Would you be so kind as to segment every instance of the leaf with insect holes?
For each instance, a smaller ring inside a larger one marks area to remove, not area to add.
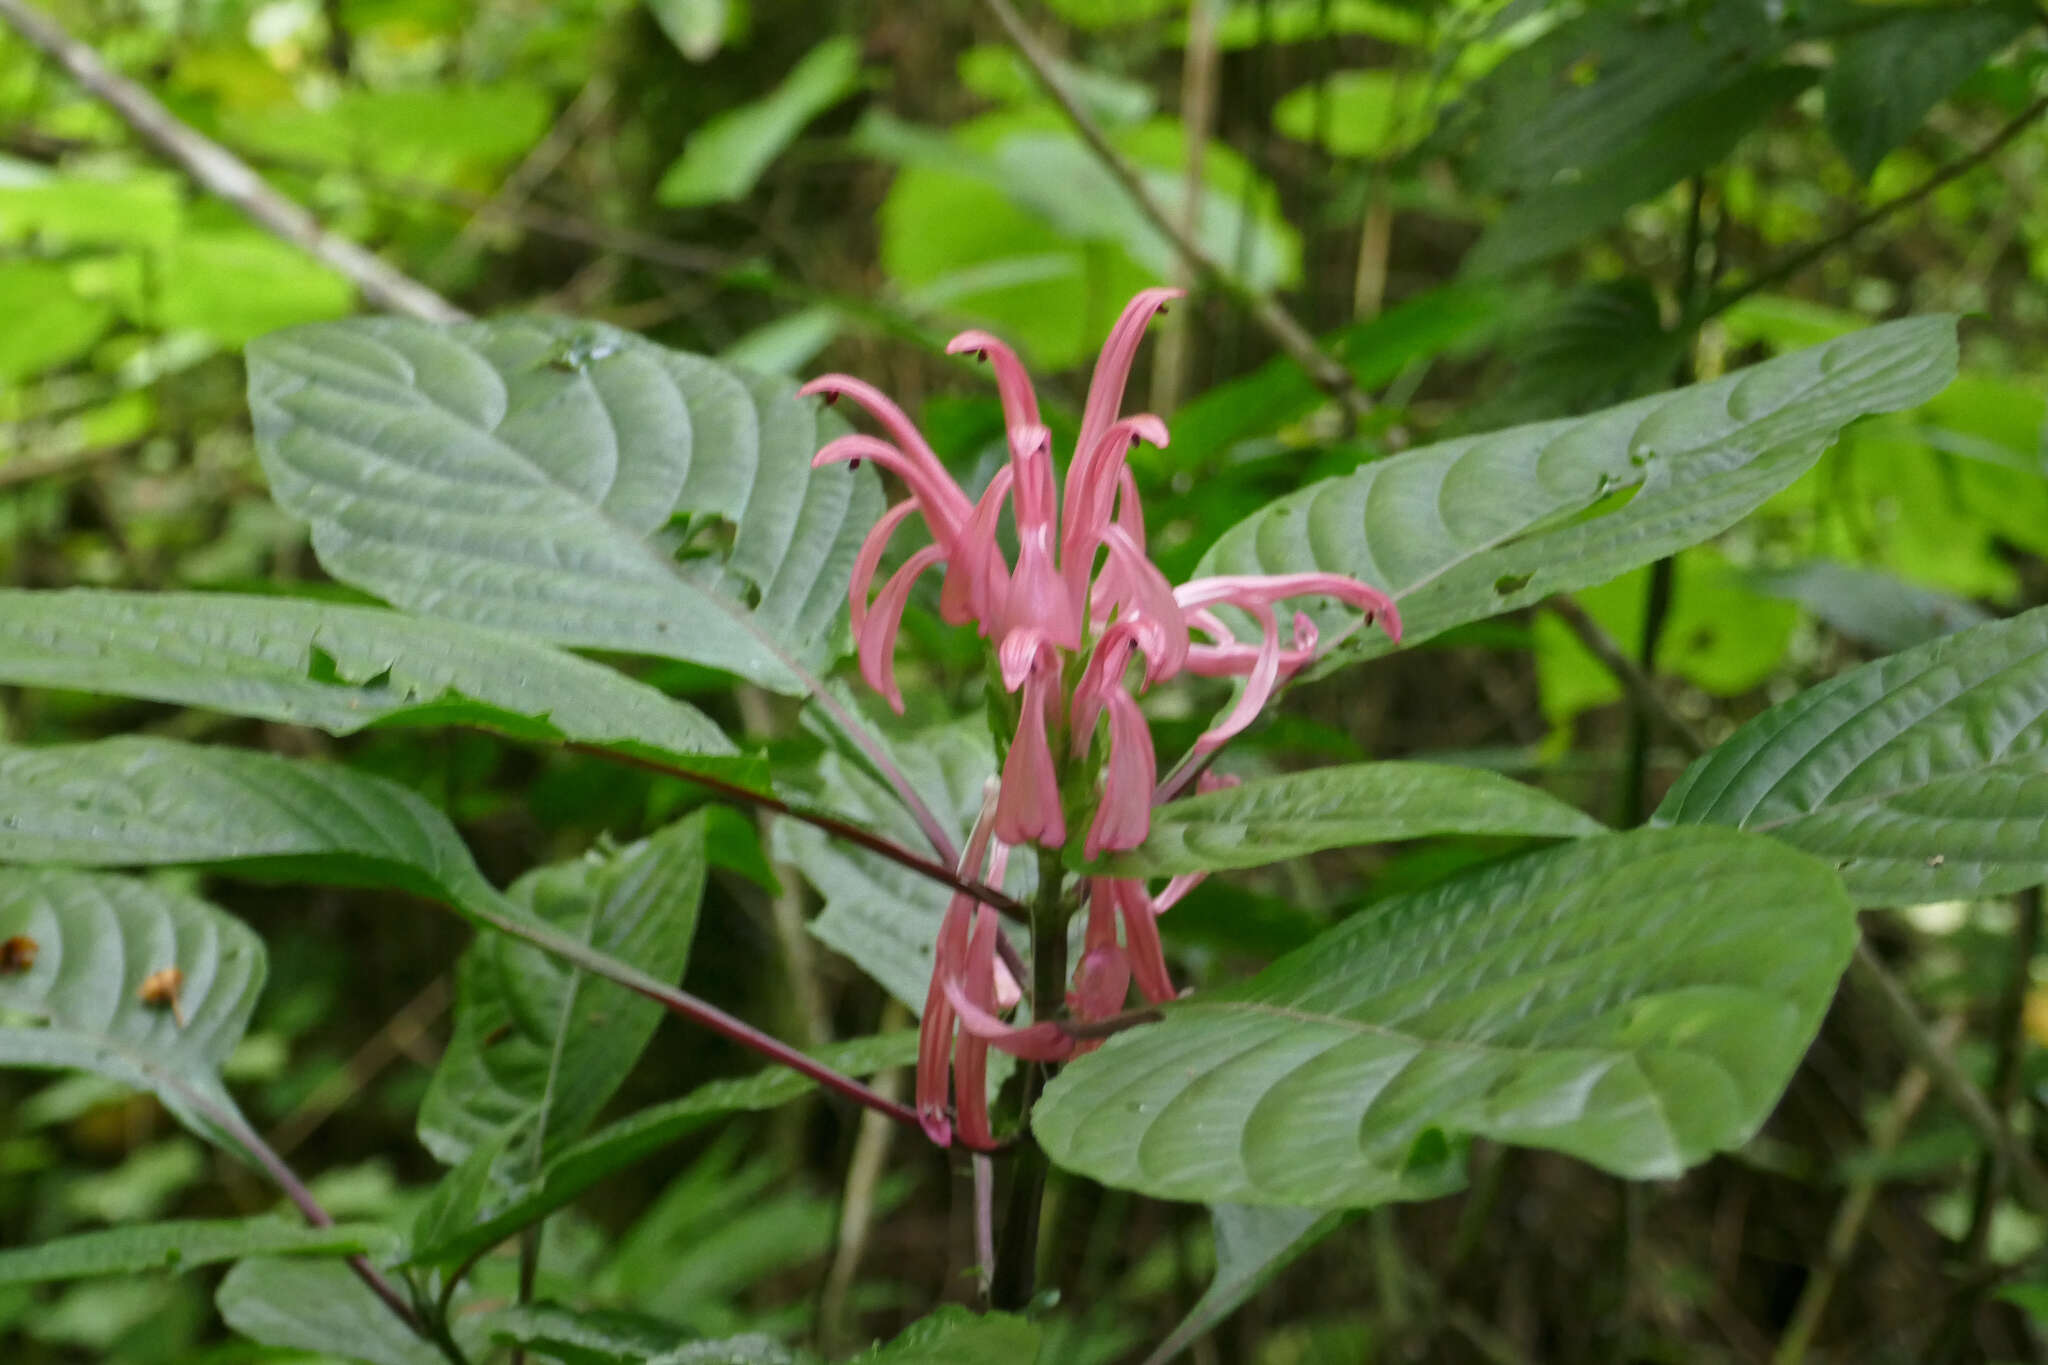
[[[668,758],[726,775],[756,778],[756,764],[738,757],[731,741],[699,710],[604,666],[522,636],[454,622],[424,620],[386,609],[307,600],[225,594],[139,593],[80,589],[52,592],[0,589],[0,682],[147,699],[350,734],[373,725],[475,725],[530,739],[585,742]]]
[[[1874,327],[1704,383],[1582,417],[1518,427],[1405,452],[1291,493],[1239,522],[1202,558],[1202,574],[1336,572],[1361,579],[1389,593],[1402,611],[1404,645],[1418,644],[1451,628],[1599,582],[1716,535],[1804,474],[1845,425],[1860,416],[1912,406],[1938,393],[1955,376],[1956,344],[1953,320],[1926,316]],[[1326,669],[1395,648],[1378,631],[1355,631],[1318,666]],[[1329,608],[1312,607],[1329,639],[1356,621]]]
[[[810,468],[811,457],[836,423],[783,381],[753,377],[601,325],[529,316],[441,327],[399,318],[356,318],[268,335],[248,347],[249,393],[259,453],[279,505],[311,524],[314,550],[330,574],[408,610],[577,646],[663,656],[724,669],[763,686],[798,693],[816,684],[808,671],[829,658],[857,546],[882,509],[874,472]]]

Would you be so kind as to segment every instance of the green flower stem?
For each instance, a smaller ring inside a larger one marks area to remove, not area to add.
[[[1025,1129],[1017,1146],[991,1297],[995,1309],[1022,1312],[1034,1295],[1040,1213],[1048,1167],[1043,1151],[1028,1132],[1031,1111],[1052,1069],[1051,1064],[1027,1064],[1023,1069],[1020,1120]],[[1065,895],[1064,872],[1058,851],[1040,849],[1038,863],[1038,889],[1031,908],[1032,946],[1032,1018],[1037,1021],[1056,1017],[1063,1002],[1067,975],[1067,924],[1075,908]]]

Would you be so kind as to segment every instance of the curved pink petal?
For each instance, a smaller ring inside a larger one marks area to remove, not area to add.
[[[1141,993],[1153,1004],[1165,1003],[1176,997],[1165,962],[1154,910],[1141,882],[1117,878],[1113,888],[1123,927],[1126,949],[1133,975]]]
[[[1398,641],[1402,630],[1398,610],[1388,595],[1358,580],[1332,573],[1298,573],[1274,575],[1228,575],[1191,580],[1173,591],[1182,608],[1194,608],[1225,604],[1249,608],[1256,604],[1268,605],[1286,598],[1313,595],[1333,597],[1366,612],[1369,621],[1376,621],[1392,640]]]
[[[1111,586],[1119,616],[1131,617],[1140,630],[1139,641],[1147,656],[1146,681],[1150,685],[1171,677],[1181,670],[1188,652],[1188,625],[1170,583],[1122,527],[1113,525],[1102,530],[1102,543],[1110,549],[1110,561],[1119,571]],[[1098,595],[1110,578],[1107,569],[1097,583]]]
[[[1105,340],[1092,376],[1076,447],[1077,451],[1090,449],[1115,420],[1121,408],[1128,377],[1145,330],[1153,316],[1173,300],[1184,296],[1185,290],[1173,288],[1154,288],[1141,291],[1129,302]]]
[[[968,1145],[985,1149],[995,1145],[988,1110],[986,1069],[988,1042],[964,1026],[954,1048],[954,1082],[956,1114],[961,1137]],[[994,914],[985,907],[976,907],[973,930],[967,951],[964,969],[959,977],[945,977],[941,984],[956,1012],[963,1002],[988,1015],[994,1003],[993,963],[995,956],[994,935],[1000,932]],[[964,993],[956,998],[955,993],[964,985]]]
[[[948,1065],[953,1044],[955,1016],[944,989],[945,981],[965,971],[972,923],[968,898],[956,895],[946,911],[936,943],[933,974],[920,1024],[919,1048],[916,1077],[916,1108],[921,1126],[936,1146],[950,1145],[951,1125],[948,1116]]]
[[[992,363],[1007,424],[1012,427],[1038,425],[1040,418],[1035,392],[1026,369],[1013,349],[991,333],[976,328],[955,335],[945,348],[950,355],[971,352]]]
[[[866,536],[856,556],[848,591],[851,629],[856,637],[861,634],[868,608],[868,593],[881,558],[893,533],[918,506],[913,496],[904,500],[887,510]]]
[[[1050,1020],[1022,1027],[1008,1025],[999,1017],[976,1006],[958,983],[948,982],[946,988],[949,1003],[957,1013],[962,1030],[997,1050],[1027,1061],[1044,1062],[1064,1061],[1074,1055],[1076,1041]]]
[[[855,432],[829,441],[812,457],[813,468],[841,461],[870,460],[900,476],[916,500],[935,539],[950,550],[973,511],[964,493],[927,448],[924,459],[907,453],[897,446],[873,436]]]
[[[943,550],[935,545],[918,550],[891,576],[874,600],[871,617],[865,623],[857,639],[860,671],[872,689],[883,697],[897,714],[903,714],[904,704],[895,680],[893,662],[895,645],[910,590],[917,577],[943,557]]]
[[[1116,421],[1092,447],[1079,448],[1069,468],[1063,497],[1061,557],[1062,574],[1077,602],[1083,597],[1100,532],[1109,521],[1119,485],[1128,474],[1126,460],[1132,444],[1143,439],[1158,448],[1166,448],[1170,437],[1165,423],[1152,414],[1139,414]]]
[[[1071,753],[1077,757],[1085,754],[1092,743],[1097,721],[1108,694],[1123,689],[1123,677],[1133,651],[1144,647],[1139,624],[1131,620],[1118,620],[1098,637],[1074,690],[1070,711]]]
[[[975,618],[985,636],[999,637],[1002,629],[997,610],[1007,598],[1009,574],[995,536],[1002,505],[1012,486],[1015,471],[1007,464],[996,471],[960,534],[957,553],[949,557],[940,599],[941,618],[955,626]]]
[[[1150,814],[1157,775],[1156,758],[1150,731],[1139,708],[1130,695],[1117,688],[1105,698],[1110,718],[1111,741],[1101,800],[1084,845],[1085,856],[1092,860],[1107,851],[1121,851],[1139,847],[1149,834]]]

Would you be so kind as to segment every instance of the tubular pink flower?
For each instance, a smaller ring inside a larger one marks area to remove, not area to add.
[[[1154,910],[1141,882],[1127,879],[1109,879],[1123,926],[1125,945],[1133,976],[1141,993],[1152,1004],[1166,1003],[1176,997],[1165,963]]]
[[[1061,565],[1063,578],[1078,607],[1083,601],[1102,529],[1109,524],[1120,486],[1129,477],[1126,461],[1131,446],[1140,439],[1162,449],[1170,442],[1165,422],[1148,413],[1116,421],[1093,447],[1078,448],[1068,471],[1062,509]],[[1128,494],[1135,509],[1135,491]]]
[[[1186,291],[1174,288],[1151,288],[1134,296],[1110,331],[1099,354],[1086,400],[1076,450],[1090,450],[1115,419],[1122,403],[1129,374],[1145,330],[1153,316],[1173,300],[1183,297]]]
[[[1009,574],[995,539],[998,519],[1014,478],[1014,470],[1006,464],[995,473],[961,532],[958,553],[949,557],[940,600],[941,618],[951,625],[960,625],[972,619],[980,622],[983,635],[996,633],[997,606],[1007,598]]]
[[[1109,560],[1096,583],[1094,614],[1106,617],[1101,605],[1106,595],[1121,617],[1131,618],[1137,626],[1147,659],[1146,678],[1148,685],[1171,677],[1182,669],[1189,649],[1187,620],[1170,583],[1123,528],[1112,524],[1101,532],[1101,541],[1110,551]]]
[[[948,1064],[952,1050],[955,1018],[944,984],[965,969],[971,926],[968,897],[961,893],[949,904],[937,940],[933,973],[921,1019],[916,1080],[916,1107],[921,1126],[934,1145],[949,1146],[952,1128],[948,1115]]]
[[[991,333],[977,329],[970,329],[955,336],[946,346],[947,354],[973,353],[990,362],[995,373],[1007,425],[1012,428],[1040,425],[1040,417],[1035,392],[1027,372],[1013,349]]]
[[[1070,717],[1071,751],[1074,757],[1084,756],[1092,743],[1097,721],[1108,694],[1123,689],[1123,677],[1133,652],[1145,648],[1140,625],[1133,620],[1121,620],[1111,625],[1098,639],[1074,691]]]
[[[1075,1042],[1049,1018],[1024,1027],[1008,1025],[985,1004],[976,1000],[971,985],[985,969],[991,982],[996,964],[994,934],[1001,932],[994,913],[983,906],[978,914],[965,982],[949,979],[944,986],[949,1003],[957,1013],[961,1029],[987,1045],[1023,1060],[1045,1062],[1064,1060],[1073,1055]],[[995,1003],[992,989],[987,1003]],[[981,954],[985,951],[987,960],[984,964]]]
[[[1081,645],[1080,615],[1061,581],[1054,555],[1056,504],[1057,500],[1049,446],[1050,435],[1043,427],[1011,428],[1012,466],[1013,470],[1012,501],[1018,540],[1018,559],[1011,581],[1000,628],[1006,632],[1028,627],[1040,630],[1055,646],[1072,651]]]
[[[1157,775],[1156,760],[1150,731],[1135,701],[1121,688],[1109,690],[1106,701],[1110,722],[1110,749],[1101,799],[1084,845],[1085,856],[1092,860],[1107,851],[1121,851],[1139,847],[1149,834],[1150,814]]]
[[[870,687],[883,697],[897,714],[904,714],[904,704],[894,676],[893,662],[895,645],[910,590],[917,577],[943,557],[943,552],[939,546],[927,546],[915,553],[892,575],[874,601],[872,617],[865,621],[857,642],[861,672]]]
[[[856,556],[848,591],[851,630],[857,638],[861,634],[868,609],[868,593],[881,558],[893,533],[909,515],[919,509],[915,496],[905,499],[887,510],[865,538]]]
[[[843,461],[868,459],[901,477],[919,503],[935,540],[951,549],[973,510],[965,495],[926,446],[922,459],[874,436],[856,433],[838,437],[822,446],[812,460],[813,468]]]
[[[987,1099],[987,1055],[989,1043],[965,1026],[965,1019],[954,1049],[954,1093],[957,1122],[964,1143],[985,1150],[994,1146]],[[958,977],[946,977],[940,986],[957,1012],[961,1003],[975,1009],[978,1014],[989,1015],[996,999],[992,966],[995,955],[994,937],[1000,930],[994,914],[985,907],[976,907],[973,931],[967,951],[964,972],[965,991],[956,999],[962,983]]]
[[[1019,726],[1005,761],[996,813],[996,836],[1011,846],[1030,842],[1046,848],[1062,847],[1067,831],[1061,806],[1057,769],[1050,749],[1047,711],[1057,700],[1058,665],[1041,652],[1024,681]]]

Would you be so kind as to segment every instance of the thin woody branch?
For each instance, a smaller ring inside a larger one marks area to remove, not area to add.
[[[1208,285],[1230,296],[1264,332],[1355,420],[1370,411],[1372,405],[1347,368],[1320,349],[1312,335],[1270,293],[1249,287],[1208,254],[1182,222],[1155,198],[1130,161],[1110,144],[1098,123],[1062,84],[1052,58],[1006,0],[986,0],[987,7],[1000,23],[1041,84],[1091,150],[1150,223]]]
[[[61,66],[92,95],[113,110],[136,134],[189,174],[202,187],[231,204],[265,230],[302,249],[353,282],[367,300],[380,309],[433,322],[457,322],[468,316],[452,303],[354,243],[328,232],[307,210],[279,193],[238,157],[177,118],[148,91],[108,68],[97,53],[23,0],[0,0],[0,16],[25,40]]]

